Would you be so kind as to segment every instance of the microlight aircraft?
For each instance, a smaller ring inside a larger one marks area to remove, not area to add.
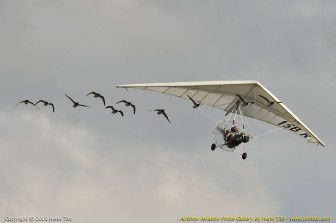
[[[230,152],[238,151],[244,160],[248,155],[239,151],[238,147],[241,142],[237,142],[234,146],[229,146],[229,142],[225,139],[225,132],[231,129],[236,123],[236,117],[241,116],[242,133],[246,133],[252,140],[254,138],[245,117],[255,119],[275,126],[279,129],[285,129],[307,141],[324,147],[325,145],[304,123],[267,89],[257,81],[253,80],[249,81],[238,80],[234,81],[213,81],[191,82],[155,83],[117,85],[118,88],[147,90],[182,98],[196,102],[200,105],[205,105],[217,108],[221,110],[225,111],[225,118],[215,124],[214,132],[214,142],[211,146],[212,151],[217,147]]]

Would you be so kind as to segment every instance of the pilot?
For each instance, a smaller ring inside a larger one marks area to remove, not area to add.
[[[243,132],[239,133],[239,127],[237,126],[232,126],[230,130],[226,130],[225,135],[224,133],[224,138],[229,148],[232,148],[237,146],[243,142],[245,143],[249,141],[250,137]]]
[[[239,127],[237,126],[232,126],[230,130],[226,130],[224,137],[226,141],[230,141],[236,137],[236,136],[239,132]]]

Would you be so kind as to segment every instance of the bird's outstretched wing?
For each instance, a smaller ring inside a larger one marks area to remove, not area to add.
[[[76,102],[71,98],[67,95],[65,93],[66,97],[68,97],[75,105]]]
[[[259,95],[260,97],[267,101],[267,103],[269,103],[270,105],[271,101],[269,99],[261,95]]]
[[[124,116],[122,111],[121,110],[117,110],[117,112],[118,112],[122,115],[120,116]]]
[[[169,122],[170,124],[170,121],[166,113],[165,112],[164,110],[162,113],[166,118]]]
[[[126,103],[129,103],[125,100],[122,100],[116,103],[117,104],[121,102]]]
[[[200,104],[196,102],[188,95],[187,94],[188,97],[193,103],[196,109]]]
[[[267,101],[269,107],[270,106],[271,106],[275,103],[283,103],[279,101],[280,102],[274,101],[270,101],[269,99],[262,95],[258,95],[261,97],[265,100]]]
[[[107,106],[104,108],[112,108],[110,109],[114,110],[114,107],[112,106]]]
[[[243,107],[248,105],[249,103],[254,104],[254,102],[252,101],[245,101],[243,97],[237,94],[236,93],[237,98],[238,96],[239,98],[242,102],[243,103]]]
[[[53,112],[55,112],[55,109],[53,103],[48,103],[48,105],[52,106]]]
[[[86,105],[80,104],[77,105],[79,106],[86,107],[91,108],[91,107]]]
[[[32,104],[33,106],[40,110],[34,103],[28,100],[28,103]]]
[[[136,109],[135,105],[131,104],[131,106],[133,107],[133,111],[135,115]]]
[[[25,103],[26,100],[24,100],[20,102],[15,105],[14,107],[22,103]]]
[[[41,102],[45,103],[45,101],[43,100],[40,100],[34,104],[36,105]]]
[[[247,103],[245,101],[240,95],[236,94],[237,98],[238,96],[240,100],[245,104]]]
[[[91,91],[93,92],[88,93],[86,96],[90,95],[91,94],[95,94],[95,92]]]
[[[105,105],[105,100],[104,96],[100,95],[99,97],[103,100],[103,104]]]

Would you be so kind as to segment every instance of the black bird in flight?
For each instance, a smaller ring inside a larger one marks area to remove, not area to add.
[[[40,109],[36,106],[35,105],[35,104],[27,99],[28,100],[24,100],[15,105],[16,106],[20,104],[20,103],[24,103],[26,105],[30,104],[34,105],[37,109]]]
[[[79,106],[87,107],[91,108],[92,107],[81,104],[78,102],[76,102],[71,98],[67,95],[65,93],[66,97],[68,97],[73,103],[73,107],[75,108]]]
[[[117,104],[121,102],[125,103],[125,106],[132,106],[133,107],[133,111],[135,115],[136,109],[135,105],[130,102],[129,102],[125,100],[120,100],[122,101],[117,102]]]
[[[93,95],[95,98],[100,97],[103,101],[104,107],[105,105],[105,100],[104,96],[96,92],[93,91],[89,93],[85,96],[89,96],[87,95],[93,94]]]
[[[113,115],[114,114],[118,112],[122,115],[120,116],[123,116],[123,112],[120,110],[115,109],[113,106],[107,106],[104,108],[111,108],[112,110]]]
[[[53,103],[49,103],[49,102],[43,100],[39,100],[39,101],[35,103],[35,107],[38,103],[42,102],[44,105],[44,106],[48,106],[48,105],[52,106],[53,110],[54,113],[55,111],[55,109]]]
[[[271,106],[275,103],[283,103],[281,102],[271,101],[265,97],[261,95],[258,96],[262,97],[265,101],[266,100],[268,104],[268,106]]]
[[[195,102],[189,95],[187,95],[189,99],[193,102],[193,108],[196,108],[200,106],[200,103]]]
[[[165,109],[155,109],[153,110],[149,110],[152,111],[156,111],[159,116],[161,114],[164,115],[165,117],[169,122],[170,124],[170,121],[166,113],[165,114]]]
[[[249,103],[253,104],[255,103],[250,101],[246,101],[242,98],[244,97],[239,96],[241,95],[236,94],[237,98],[238,96],[239,98],[242,102],[243,104],[242,105],[243,107],[248,105]]]

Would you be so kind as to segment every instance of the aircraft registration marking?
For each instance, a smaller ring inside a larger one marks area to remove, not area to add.
[[[312,136],[302,130],[300,127],[296,126],[293,124],[287,121],[283,121],[277,124],[283,128],[288,129],[294,132],[298,132],[300,131],[303,133],[299,133],[299,135],[304,137],[305,138],[311,137]]]

